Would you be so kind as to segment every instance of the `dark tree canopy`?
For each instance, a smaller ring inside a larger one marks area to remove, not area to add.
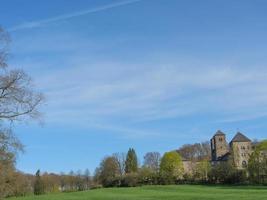
[[[36,173],[35,178],[34,189],[34,193],[35,195],[39,195],[44,194],[44,186],[43,182],[41,178],[40,170],[39,169]]]
[[[138,168],[138,162],[136,153],[134,149],[132,148],[131,147],[128,151],[125,164],[125,172],[128,173],[132,173],[137,172]]]

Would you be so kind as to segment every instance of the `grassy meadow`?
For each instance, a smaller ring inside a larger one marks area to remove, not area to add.
[[[99,189],[88,191],[82,192],[66,193],[62,193],[46,195],[38,196],[33,196],[18,198],[10,198],[10,200],[76,200],[240,200],[262,200],[267,199],[267,187],[235,186],[199,186],[181,185],[176,186],[149,186],[130,188],[111,188]]]

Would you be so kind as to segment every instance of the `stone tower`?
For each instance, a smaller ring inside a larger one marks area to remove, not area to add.
[[[251,140],[241,133],[239,131],[234,137],[230,143],[231,153],[233,156],[235,166],[239,169],[243,169],[247,167],[249,158],[251,153],[252,153],[252,145]]]
[[[212,138],[210,142],[211,142],[211,147],[212,161],[216,161],[220,160],[221,157],[225,155],[229,152],[228,147],[226,140],[225,134],[222,131],[218,130]]]

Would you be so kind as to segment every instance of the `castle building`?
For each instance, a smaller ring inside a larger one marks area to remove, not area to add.
[[[234,166],[238,169],[243,169],[247,167],[249,158],[253,150],[252,149],[252,141],[243,134],[239,132],[236,134],[229,144],[228,144],[226,140],[226,136],[223,132],[219,130],[215,134],[210,141],[211,145],[211,161],[212,165],[216,165],[218,163],[228,161],[231,157],[233,160]]]

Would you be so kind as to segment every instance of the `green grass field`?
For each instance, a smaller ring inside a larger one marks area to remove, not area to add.
[[[148,186],[132,188],[114,188],[100,189],[82,192],[68,193],[53,194],[49,195],[35,196],[20,198],[10,198],[13,200],[34,200],[32,199],[41,200],[164,200],[229,200],[263,200],[267,199],[267,187],[244,187],[210,186],[200,186],[181,185],[177,186]]]

